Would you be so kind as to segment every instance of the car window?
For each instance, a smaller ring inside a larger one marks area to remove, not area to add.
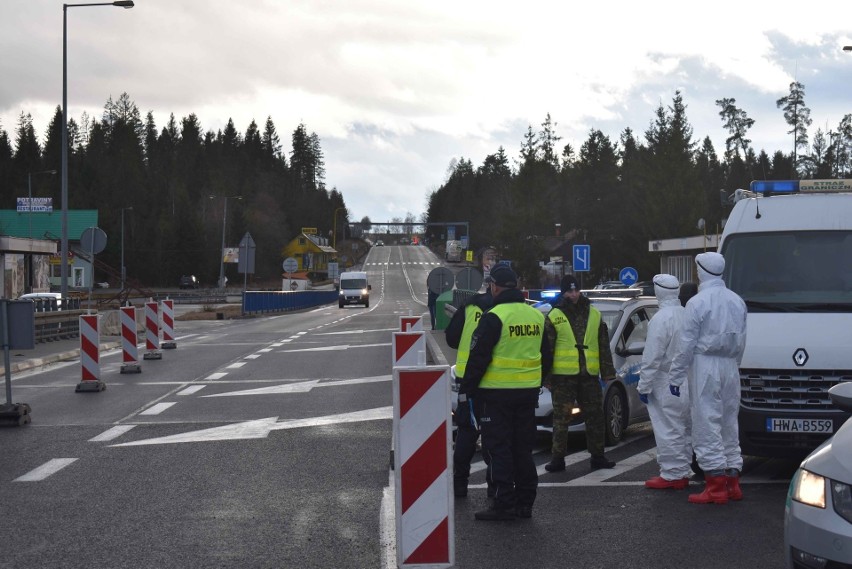
[[[617,345],[618,349],[622,349],[634,342],[645,342],[647,335],[648,325],[650,317],[645,308],[640,308],[629,315]]]

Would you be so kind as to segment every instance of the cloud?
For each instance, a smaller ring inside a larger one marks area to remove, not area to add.
[[[68,8],[68,96],[70,116],[78,118],[83,111],[99,118],[106,100],[126,91],[144,113],[152,111],[160,128],[173,112],[178,119],[195,112],[205,130],[217,131],[232,117],[239,131],[271,115],[286,149],[292,132],[301,121],[320,136],[326,153],[327,185],[339,189],[354,213],[377,220],[424,210],[426,194],[442,183],[450,160],[464,156],[477,164],[501,146],[515,158],[528,124],[537,130],[549,112],[563,141],[577,148],[594,128],[615,139],[628,126],[641,138],[659,104],[669,105],[676,90],[681,89],[696,139],[710,136],[720,153],[725,139],[715,100],[731,96],[756,122],[750,134],[756,148],[785,149],[788,128],[775,104],[796,78],[804,84],[815,127],[834,128],[844,114],[851,112],[847,85],[852,84],[852,55],[840,50],[851,43],[852,4],[814,0],[805,9],[791,0],[780,0],[771,7],[727,0],[688,9],[673,0],[639,3],[622,1],[578,4],[553,0],[518,4],[507,0],[400,2],[393,0],[245,0],[138,0],[132,11],[106,7]],[[0,59],[0,126],[13,133],[20,112],[32,113],[37,131],[42,134],[61,99],[62,9],[52,0],[4,0],[0,6],[0,51],[14,56]]]

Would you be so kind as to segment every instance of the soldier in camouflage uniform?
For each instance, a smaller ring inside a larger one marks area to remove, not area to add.
[[[545,467],[548,472],[565,471],[565,457],[567,450],[567,427],[571,417],[571,411],[576,400],[584,416],[587,447],[591,457],[591,469],[612,468],[616,465],[604,456],[605,428],[601,387],[599,377],[609,380],[614,378],[616,374],[609,344],[608,330],[599,313],[581,293],[576,278],[572,275],[566,275],[561,282],[561,295],[555,302],[545,322],[545,332],[554,355],[554,363],[551,375],[548,380],[554,410],[553,418],[552,459]]]

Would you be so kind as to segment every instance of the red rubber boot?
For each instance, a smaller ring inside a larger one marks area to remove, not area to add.
[[[738,501],[743,499],[743,493],[740,486],[739,481],[739,476],[726,476],[727,494],[729,499],[734,501]]]
[[[722,504],[726,504],[728,500],[727,477],[723,475],[719,476],[705,476],[706,483],[704,491],[698,494],[689,495],[688,500],[691,503],[705,504],[709,503]]]

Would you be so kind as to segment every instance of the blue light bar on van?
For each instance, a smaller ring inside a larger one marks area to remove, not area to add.
[[[797,193],[799,190],[799,180],[765,180],[763,181],[752,181],[750,185],[750,190],[755,193],[766,194],[793,193]]]
[[[852,192],[852,180],[844,179],[838,179],[836,180],[829,179],[825,180],[775,180],[755,181],[751,182],[750,191],[766,195],[777,194],[802,193],[827,193]]]
[[[557,298],[561,294],[561,290],[557,289],[552,289],[548,290],[541,290],[541,299],[543,300]]]

